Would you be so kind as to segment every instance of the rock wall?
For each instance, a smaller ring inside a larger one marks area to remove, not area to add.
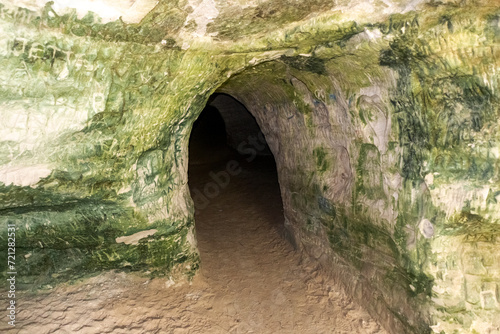
[[[333,9],[330,1],[315,1],[305,6],[286,1],[251,2],[246,6],[206,0],[200,1],[162,1],[138,23],[115,20],[104,24],[97,14],[57,13],[51,5],[27,9],[1,5],[1,105],[0,196],[0,261],[6,264],[7,224],[15,224],[18,280],[25,287],[47,286],[112,269],[140,272],[151,276],[192,277],[198,266],[192,204],[187,185],[188,140],[192,125],[214,92],[227,93],[243,103],[257,120],[276,159],[289,234],[296,246],[320,262],[392,333],[461,332],[494,333],[499,330],[500,253],[498,243],[500,211],[498,73],[499,3],[386,1],[375,4],[361,1],[339,2]]]
[[[366,81],[356,87],[350,83],[348,91],[344,90],[335,72],[337,61],[324,61],[321,72],[294,68],[295,60],[285,59],[281,61],[262,65],[258,72],[234,77],[220,89],[237,97],[256,116],[276,159],[285,212],[286,226],[295,245],[322,263],[336,279],[386,326],[396,333],[409,332],[421,333],[426,331],[428,320],[426,312],[420,312],[430,295],[431,279],[403,258],[409,252],[406,246],[399,245],[394,235],[398,229],[398,198],[403,181],[398,168],[400,149],[396,130],[392,125],[393,112],[390,101],[390,90],[396,86],[395,72],[382,68],[376,63],[363,68]]]
[[[412,15],[391,19],[389,24],[366,30],[341,43],[317,46],[307,55],[300,57],[282,57],[277,61],[259,66],[228,81],[220,90],[237,98],[256,116],[277,161],[287,226],[296,245],[318,260],[389,329],[396,333],[406,332],[420,333],[429,331],[451,333],[457,330],[481,333],[498,331],[499,299],[498,202],[498,103],[496,99],[497,79],[494,69],[497,49],[491,30],[497,28],[492,16],[458,12],[450,17],[442,10],[440,18]]]
[[[193,222],[186,176],[185,158],[180,152],[187,146],[188,127],[180,121],[187,111],[185,106],[176,107],[160,94],[169,94],[166,84],[176,77],[175,73],[183,58],[179,51],[166,46],[114,41],[88,36],[91,28],[109,33],[115,24],[102,25],[90,14],[79,20],[73,15],[58,16],[47,6],[41,15],[22,9],[2,7],[2,64],[1,71],[2,89],[1,114],[2,152],[0,173],[1,189],[2,250],[7,245],[6,226],[10,222],[17,226],[17,259],[18,283],[38,286],[75,278],[106,269],[142,270],[154,275],[179,273],[192,275],[197,268],[198,258],[193,235]],[[2,251],[2,263],[6,263],[6,251]]]

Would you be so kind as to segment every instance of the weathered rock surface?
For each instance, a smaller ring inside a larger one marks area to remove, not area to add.
[[[66,2],[3,2],[0,11],[0,74],[0,183],[0,262],[7,262],[7,223],[15,224],[19,283],[21,287],[43,286],[110,269],[128,269],[152,276],[183,277],[195,275],[199,263],[194,232],[193,206],[187,186],[188,141],[192,125],[214,91],[229,94],[244,104],[257,119],[277,163],[288,231],[297,247],[318,260],[393,333],[457,332],[498,333],[499,329],[500,250],[498,245],[500,211],[498,70],[500,6],[498,1],[310,1],[158,1],[138,1],[128,7],[117,1],[102,1],[109,11],[84,14],[89,6],[70,11]],[[145,237],[126,244],[121,238],[139,235]]]

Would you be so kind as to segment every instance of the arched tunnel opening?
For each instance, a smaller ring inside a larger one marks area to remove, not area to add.
[[[359,325],[354,321],[362,321],[364,333],[383,333],[378,324],[348,298],[343,297],[343,292],[337,287],[330,286],[319,262],[306,255],[296,244],[285,222],[284,207],[275,158],[279,161],[280,155],[273,156],[277,146],[269,146],[263,133],[266,123],[257,120],[249,110],[233,96],[220,93],[210,97],[206,106],[193,125],[189,143],[189,157],[188,182],[195,209],[195,224],[197,245],[201,262],[199,272],[193,285],[209,287],[210,305],[206,315],[230,323],[242,333],[258,332],[263,333],[308,333],[313,328],[319,328],[326,333],[337,327],[345,328],[349,332],[357,332]],[[230,326],[220,332],[232,332]],[[196,295],[196,289],[188,295]]]
[[[237,262],[239,256],[244,257],[254,252],[265,252],[265,245],[273,238],[277,238],[282,235],[284,223],[283,206],[281,198],[275,161],[263,134],[255,119],[245,106],[228,94],[214,94],[193,125],[189,143],[189,170],[188,174],[190,191],[194,203],[197,240],[201,258],[202,267],[212,272],[214,260],[213,255],[225,250]]]

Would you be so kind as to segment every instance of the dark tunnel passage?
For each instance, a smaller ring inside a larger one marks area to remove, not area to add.
[[[195,215],[197,239],[203,266],[208,260],[209,254],[215,250],[228,247],[228,251],[233,252],[232,247],[239,248],[253,233],[257,229],[269,230],[278,234],[282,231],[284,218],[275,160],[255,119],[243,105],[228,95],[217,94],[212,97],[193,126],[189,146],[189,182],[190,190],[195,206]]]
[[[349,307],[350,312],[359,312],[341,297],[339,292],[326,285],[318,264],[302,254],[288,238],[278,177],[277,167],[274,159],[256,121],[245,107],[229,95],[220,94],[212,97],[193,126],[189,147],[189,185],[195,208],[195,225],[197,246],[200,257],[200,268],[193,284],[195,289],[185,296],[206,302],[201,309],[192,308],[206,315],[208,323],[230,324],[215,331],[199,331],[210,333],[309,333],[311,328],[322,328],[321,333],[362,333],[353,328],[351,319],[368,319],[366,315],[341,313],[342,308]],[[372,334],[377,333],[378,324],[365,323],[373,329]],[[331,328],[341,328],[347,330],[333,332]]]
[[[232,97],[226,94],[214,94],[209,100],[206,106],[194,124],[190,139],[189,166],[225,160],[230,152],[245,156],[245,161],[250,162],[259,157],[268,157],[269,162],[274,164],[274,159],[264,136],[260,128],[255,119],[245,107],[245,106]]]

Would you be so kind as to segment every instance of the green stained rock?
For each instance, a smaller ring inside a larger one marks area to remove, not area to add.
[[[5,262],[6,228],[10,222],[16,225],[20,277],[25,288],[73,280],[112,268],[155,276],[193,277],[200,263],[195,245],[193,209],[187,186],[188,138],[192,125],[214,92],[226,93],[241,101],[258,120],[277,162],[287,225],[300,248],[332,270],[331,275],[392,333],[467,332],[485,333],[498,328],[500,263],[498,257],[500,165],[498,88],[498,28],[500,10],[495,2],[479,4],[395,1],[390,7],[384,2],[278,1],[250,2],[248,7],[217,1],[161,1],[135,24],[123,18],[106,22],[96,13],[56,12],[50,3],[38,11],[1,6],[0,83],[0,251],[0,261]]]

